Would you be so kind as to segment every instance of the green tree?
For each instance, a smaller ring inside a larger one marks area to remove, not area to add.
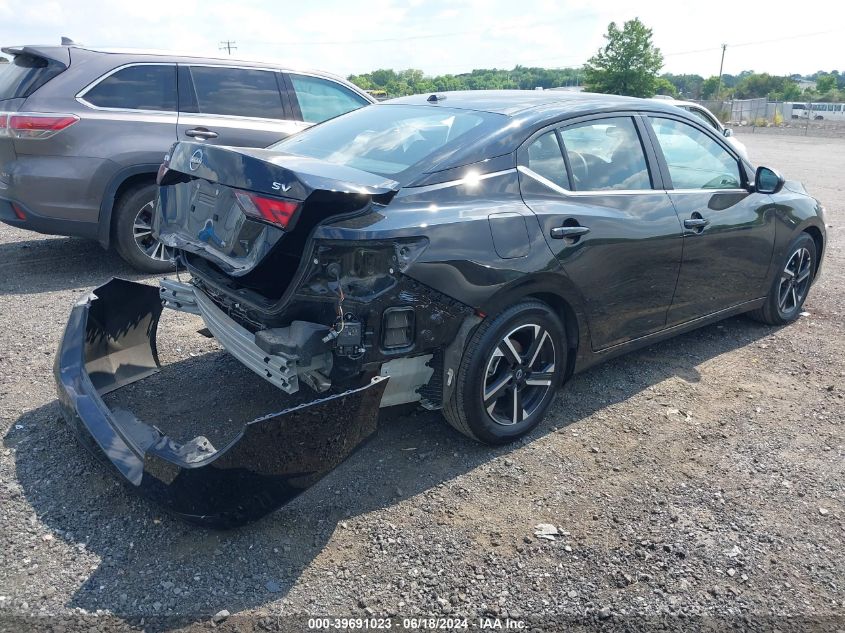
[[[676,90],[679,96],[689,99],[698,99],[701,95],[701,90],[704,79],[702,76],[695,74],[687,74],[677,75],[669,73],[665,73],[660,77],[672,83]]]
[[[663,55],[652,43],[652,30],[646,27],[637,17],[625,23],[620,31],[615,22],[611,22],[605,35],[606,43],[584,66],[586,89],[595,92],[643,97],[652,97],[655,93],[657,76],[663,64]]]
[[[715,99],[719,96],[716,94],[719,87],[719,78],[716,76],[712,76],[703,81],[701,88],[701,99]]]
[[[673,83],[664,77],[660,77],[656,80],[654,94],[657,95],[668,95],[676,98],[678,95],[678,91]]]
[[[816,79],[816,91],[821,94],[829,92],[833,90],[837,87],[837,78],[831,74],[827,74],[821,75]]]

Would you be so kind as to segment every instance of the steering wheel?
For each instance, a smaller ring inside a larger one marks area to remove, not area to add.
[[[723,174],[712,179],[703,185],[702,188],[707,189],[732,189],[738,187],[735,177],[729,174]]]
[[[583,172],[580,176],[577,172],[576,168],[573,164],[572,168],[574,181],[578,184],[587,178],[589,171],[589,167],[587,162],[584,156],[580,152],[573,150],[569,150],[568,153],[571,157],[573,155],[577,157],[580,161]]]

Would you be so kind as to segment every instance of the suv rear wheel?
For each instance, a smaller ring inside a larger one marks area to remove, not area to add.
[[[134,187],[125,192],[118,201],[115,208],[113,229],[116,250],[124,260],[137,270],[149,273],[164,273],[174,270],[172,250],[152,236],[152,221],[158,185],[151,183]]]

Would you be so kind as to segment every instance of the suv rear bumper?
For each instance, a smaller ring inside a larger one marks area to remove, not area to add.
[[[98,222],[77,221],[60,218],[43,216],[35,213],[22,203],[8,199],[0,198],[0,221],[11,226],[44,234],[70,236],[91,239],[98,239]],[[13,203],[25,217],[19,217],[14,208]]]
[[[162,306],[156,287],[115,278],[81,299],[73,308],[55,361],[54,372],[62,413],[79,440],[127,484],[184,519],[213,527],[232,527],[259,518],[295,497],[341,462],[376,429],[378,409],[388,378],[367,376],[362,386],[263,416],[246,423],[237,437],[218,450],[203,435],[181,445],[127,411],[110,411],[101,396],[159,371],[155,337]]]

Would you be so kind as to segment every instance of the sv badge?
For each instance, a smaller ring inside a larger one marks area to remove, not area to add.
[[[272,189],[276,191],[288,192],[293,186],[285,183],[273,182],[272,185]]]

